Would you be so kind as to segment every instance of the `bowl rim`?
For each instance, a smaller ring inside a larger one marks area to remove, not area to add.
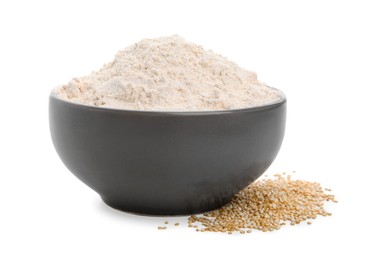
[[[50,98],[77,108],[81,108],[89,110],[104,112],[127,113],[135,114],[150,115],[206,115],[223,114],[260,111],[272,109],[277,107],[287,102],[286,96],[281,90],[271,87],[269,87],[280,92],[281,98],[273,102],[268,103],[260,106],[256,106],[244,108],[231,109],[219,110],[188,110],[184,111],[170,110],[137,110],[114,108],[93,106],[74,102],[58,97],[55,93],[51,92],[48,97]]]

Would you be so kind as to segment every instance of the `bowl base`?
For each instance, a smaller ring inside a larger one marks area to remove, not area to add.
[[[116,202],[101,197],[102,201],[108,206],[112,208],[126,213],[144,216],[187,216],[197,214],[201,214],[213,211],[218,209],[226,205],[231,201],[232,197],[224,201],[218,205],[209,205],[206,207],[201,207],[197,209],[188,210],[170,209],[165,209],[167,210],[155,208],[150,209],[146,208],[131,207],[125,206]]]

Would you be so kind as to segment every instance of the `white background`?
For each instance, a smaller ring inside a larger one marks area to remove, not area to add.
[[[0,259],[128,259],[133,258],[228,259],[336,259],[342,257],[357,259],[371,259],[371,181],[371,170],[372,28],[372,9],[367,1],[189,1],[101,1],[59,1],[0,1],[0,110],[1,114],[0,175]],[[241,66],[257,72],[260,80],[285,92],[288,99],[288,117],[286,134],[281,151],[268,173],[297,170],[296,178],[319,182],[326,187],[332,188],[340,203],[327,206],[334,216],[315,220],[312,225],[288,226],[271,233],[254,232],[245,236],[208,233],[199,233],[185,227],[185,218],[166,218],[140,217],[113,210],[102,203],[98,195],[75,178],[64,166],[56,154],[50,138],[48,124],[48,94],[53,87],[66,83],[73,77],[85,75],[111,61],[117,51],[143,38],[166,36],[176,34],[230,58]],[[164,220],[181,221],[181,227],[162,231],[156,229]]]

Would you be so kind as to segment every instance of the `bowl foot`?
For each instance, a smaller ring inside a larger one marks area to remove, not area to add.
[[[186,216],[196,214],[200,214],[209,212],[217,209],[224,206],[229,203],[232,197],[227,199],[221,200],[217,203],[204,205],[198,205],[198,207],[178,208],[171,208],[171,207],[164,209],[164,206],[160,207],[143,207],[123,205],[124,204],[120,203],[101,197],[104,203],[110,207],[117,210],[127,213],[138,215],[151,216]]]

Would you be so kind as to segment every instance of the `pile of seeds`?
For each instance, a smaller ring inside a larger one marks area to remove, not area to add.
[[[256,181],[236,195],[229,204],[219,209],[199,216],[195,215],[190,216],[188,220],[189,227],[196,228],[196,231],[226,232],[231,235],[234,232],[247,233],[251,233],[253,229],[260,230],[264,232],[277,230],[288,223],[292,225],[307,221],[307,224],[311,224],[310,219],[314,219],[318,216],[328,216],[332,215],[324,209],[324,204],[327,201],[337,202],[334,196],[324,193],[331,189],[323,189],[319,183],[300,180],[292,180],[290,175],[286,176],[284,172],[283,174],[276,174],[274,179],[265,179]],[[197,226],[201,223],[202,227]]]

